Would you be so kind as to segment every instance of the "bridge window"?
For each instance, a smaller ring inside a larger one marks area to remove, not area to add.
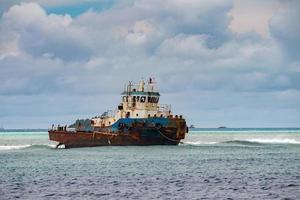
[[[155,97],[148,97],[148,102],[151,103],[155,103]]]
[[[151,103],[158,103],[158,99],[160,98],[156,97],[151,97],[149,98],[148,96],[148,102]]]
[[[144,96],[142,96],[140,100],[142,101],[140,102],[145,102],[146,97]]]

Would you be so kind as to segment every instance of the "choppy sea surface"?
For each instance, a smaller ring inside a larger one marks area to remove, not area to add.
[[[153,146],[139,147],[135,146],[119,147],[102,147],[67,149],[54,149],[56,143],[48,141],[47,132],[0,132],[0,199],[153,199],[300,199],[300,128],[274,129],[192,129],[180,146]]]

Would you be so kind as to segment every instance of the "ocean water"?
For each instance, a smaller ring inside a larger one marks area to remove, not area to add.
[[[153,146],[139,147],[135,146],[119,147],[102,147],[67,149],[54,149],[56,143],[48,141],[47,132],[0,132],[0,199],[153,199],[300,199],[300,129],[193,129],[180,146]]]

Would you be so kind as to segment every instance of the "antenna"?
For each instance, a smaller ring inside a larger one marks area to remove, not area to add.
[[[129,90],[128,93],[130,95],[132,85],[132,81],[129,81],[128,90]]]

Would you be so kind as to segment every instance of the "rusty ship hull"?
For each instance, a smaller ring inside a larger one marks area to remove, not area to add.
[[[95,128],[95,130],[87,132],[88,131],[68,131],[64,129],[60,130],[49,130],[49,138],[50,140],[58,142],[58,145],[63,145],[67,148],[85,147],[104,146],[126,146],[133,145],[137,146],[158,145],[178,145],[181,139],[184,139],[185,135],[187,131],[186,123],[184,119],[171,119],[165,120],[168,124],[167,126],[163,126],[162,124],[158,123],[153,124],[153,120],[149,120],[152,122],[148,124],[146,119],[141,122],[136,120],[132,123],[128,123],[129,120],[126,121],[120,120],[117,131],[112,131],[114,127],[109,127]],[[154,120],[162,122],[162,120],[158,118]],[[121,123],[124,126],[120,126]]]
[[[160,98],[160,94],[155,88],[156,83],[153,78],[149,78],[147,85],[143,79],[137,84],[133,84],[130,80],[128,85],[125,85],[124,90],[121,94],[121,101],[116,110],[115,111],[109,110],[105,112],[100,116],[95,116],[90,119],[78,120],[67,128],[67,126],[62,127],[58,125],[56,129],[52,124],[52,129],[48,131],[50,140],[58,142],[58,146],[63,144],[66,148],[81,147],[103,146],[142,145],[178,145],[188,131],[185,119],[180,115],[173,115],[171,109],[171,105],[163,104],[158,104]]]

